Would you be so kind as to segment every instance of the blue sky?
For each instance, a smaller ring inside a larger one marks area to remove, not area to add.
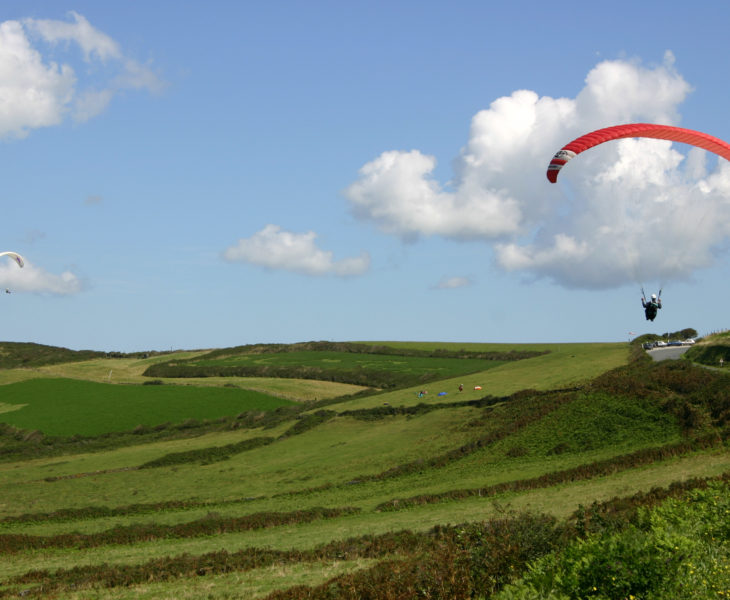
[[[2,249],[22,253],[26,267],[0,262],[0,286],[13,292],[3,295],[0,339],[104,350],[184,349],[312,340],[426,340],[476,342],[568,342],[621,341],[634,334],[696,328],[701,334],[727,327],[723,300],[729,296],[730,165],[675,143],[629,140],[575,158],[552,186],[544,175],[553,152],[583,132],[623,122],[657,122],[697,129],[730,141],[727,23],[730,7],[716,2],[511,3],[467,2],[115,2],[5,1],[0,9],[0,185]],[[664,308],[653,325],[643,319],[640,284],[650,291],[663,285]]]

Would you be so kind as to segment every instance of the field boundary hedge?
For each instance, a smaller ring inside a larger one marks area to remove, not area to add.
[[[615,457],[549,473],[533,478],[505,482],[485,487],[454,490],[437,494],[412,496],[408,498],[394,499],[378,505],[374,510],[383,512],[402,510],[416,506],[463,499],[476,496],[487,497],[503,493],[524,491],[549,487],[559,484],[578,481],[611,474],[698,451],[705,450],[722,445],[730,438],[730,433],[726,430],[722,434],[714,433],[698,438],[669,445],[644,449]]]
[[[274,512],[262,512],[240,517],[223,517],[213,513],[201,519],[172,525],[160,525],[152,523],[120,526],[104,531],[90,534],[68,533],[49,536],[37,536],[25,534],[0,534],[0,555],[32,550],[54,548],[73,548],[82,549],[108,545],[132,544],[163,539],[199,537],[296,524],[306,523],[345,516],[357,513],[361,509],[354,507],[330,508],[317,507],[288,513]]]
[[[61,594],[65,591],[121,587],[252,570],[278,564],[353,560],[358,558],[383,559],[372,567],[333,578],[318,586],[297,586],[271,593],[266,600],[330,600],[334,597],[353,600],[369,597],[377,590],[379,598],[428,597],[446,597],[465,600],[476,595],[487,597],[520,574],[528,563],[567,544],[591,531],[600,531],[605,527],[607,514],[612,520],[611,527],[618,530],[630,523],[639,507],[652,506],[670,497],[681,497],[691,489],[706,488],[712,481],[729,482],[730,472],[719,476],[688,480],[627,497],[594,504],[587,510],[582,507],[562,523],[550,516],[530,513],[512,513],[478,523],[438,526],[421,533],[404,530],[377,535],[366,535],[333,541],[309,550],[277,550],[253,548],[230,552],[224,550],[197,555],[166,556],[135,565],[91,565],[55,570],[32,570],[1,582],[0,597]]]
[[[237,454],[256,448],[273,443],[276,439],[272,437],[258,437],[239,442],[220,446],[215,446],[185,451],[170,453],[142,464],[138,468],[142,469],[162,467],[198,462],[204,464],[226,460]]]

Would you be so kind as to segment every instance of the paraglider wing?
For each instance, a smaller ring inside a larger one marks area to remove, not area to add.
[[[21,255],[11,251],[6,251],[8,252],[0,252],[0,257],[3,256],[8,256],[14,260],[21,268],[24,267],[24,260]]]
[[[555,183],[562,167],[570,160],[578,154],[588,149],[605,142],[618,139],[636,137],[643,137],[668,140],[696,146],[712,152],[730,161],[730,144],[720,139],[704,133],[688,129],[665,125],[641,123],[614,126],[594,131],[578,138],[569,143],[556,153],[550,162],[546,174],[550,182]]]

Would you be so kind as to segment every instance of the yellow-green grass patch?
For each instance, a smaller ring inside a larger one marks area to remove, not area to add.
[[[31,369],[14,369],[0,370],[0,386],[32,379],[55,377],[116,384],[142,384],[153,379],[169,384],[196,386],[233,387],[255,391],[295,401],[305,401],[327,399],[354,394],[366,388],[355,385],[315,380],[256,377],[156,378],[145,377],[142,373],[152,364],[175,357],[180,359],[197,356],[203,352],[180,352],[173,355],[159,356],[146,359],[126,358],[114,359],[108,358],[45,366]]]
[[[394,406],[412,406],[422,403],[433,403],[475,400],[488,396],[505,396],[524,389],[547,390],[568,387],[583,383],[605,372],[628,363],[629,347],[626,343],[590,344],[534,344],[520,346],[522,350],[547,350],[548,354],[507,363],[486,371],[437,382],[343,402],[330,408],[341,411],[375,407],[387,404]],[[424,397],[419,397],[419,392],[425,389],[428,393]],[[463,385],[465,391],[459,392],[459,385]],[[439,396],[439,392],[446,392],[446,396]]]

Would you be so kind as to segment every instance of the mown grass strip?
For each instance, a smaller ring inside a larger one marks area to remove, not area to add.
[[[691,504],[691,521],[687,524],[687,517],[675,521],[673,511],[669,519],[659,520],[658,532],[653,526],[646,529],[657,531],[653,544],[635,544],[637,528],[630,527],[634,519],[626,514],[620,515],[607,531],[602,525],[590,539],[581,539],[587,532],[574,527],[569,523],[554,524],[528,514],[504,521],[504,526],[492,529],[479,525],[460,526],[455,540],[446,537],[424,556],[410,555],[398,560],[383,561],[368,569],[335,577],[315,587],[298,586],[272,593],[264,600],[360,600],[376,589],[378,598],[492,598],[505,586],[530,568],[541,557],[571,548],[580,552],[577,559],[574,551],[567,559],[567,564],[580,566],[564,575],[542,565],[534,566],[533,585],[507,595],[506,598],[564,598],[609,597],[613,598],[686,597],[693,584],[677,580],[683,577],[681,563],[708,555],[718,586],[710,583],[707,571],[698,574],[696,583],[710,593],[695,596],[703,598],[725,597],[729,591],[728,562],[724,551],[728,535],[720,513],[728,504],[722,502],[727,495],[727,478],[718,485],[707,481],[696,481],[656,495],[651,494],[641,500],[642,505],[650,508],[669,497],[678,497],[693,489],[713,487],[713,493],[703,498],[695,494],[686,504]],[[705,534],[711,540],[708,546],[697,533],[699,522],[704,530],[710,520],[710,531]],[[677,586],[667,595],[650,593],[665,589],[665,583],[670,580]],[[667,538],[682,545],[682,550],[667,543]],[[629,534],[617,543],[615,535]],[[570,594],[554,593],[556,588],[561,591],[568,589]],[[693,564],[684,573],[692,575]],[[600,573],[587,571],[591,566]]]
[[[486,497],[509,492],[516,492],[549,487],[562,483],[571,482],[612,474],[624,470],[630,469],[721,445],[730,438],[730,433],[726,431],[721,434],[711,434],[695,439],[665,446],[645,449],[616,457],[546,474],[533,478],[506,482],[490,486],[477,488],[454,490],[437,494],[423,495],[391,500],[376,506],[375,511],[393,511],[402,510],[415,506],[462,499],[475,496]]]
[[[96,506],[91,506],[80,508],[69,508],[61,509],[48,513],[27,513],[15,516],[7,516],[0,520],[0,527],[4,524],[13,524],[54,522],[59,523],[84,520],[110,518],[157,513],[165,511],[183,511],[214,506],[218,507],[230,504],[238,504],[260,498],[239,498],[233,500],[225,501],[205,502],[193,500],[180,500],[146,504],[142,503],[116,507]]]
[[[430,469],[438,469],[488,447],[514,434],[520,430],[538,421],[565,404],[574,401],[574,396],[561,392],[539,393],[534,394],[544,398],[540,403],[521,403],[519,407],[523,409],[519,417],[496,430],[469,443],[437,456],[423,459],[395,466],[380,473],[355,477],[348,484],[382,480],[400,477]],[[511,400],[515,402],[528,397],[532,400],[532,393],[528,394],[516,394],[509,398],[489,400],[491,404]]]
[[[15,553],[28,550],[55,548],[73,548],[82,549],[115,544],[131,544],[162,539],[198,537],[303,523],[345,516],[359,512],[359,508],[348,507],[340,508],[315,508],[284,513],[263,512],[241,517],[221,517],[214,514],[202,519],[174,525],[160,525],[152,523],[118,527],[102,532],[91,534],[70,533],[51,536],[34,536],[23,534],[0,534],[0,554]]]
[[[276,564],[315,562],[334,559],[349,560],[360,558],[379,558],[402,555],[411,556],[423,556],[439,544],[451,545],[463,528],[459,526],[440,526],[423,533],[414,533],[410,531],[397,531],[376,536],[366,535],[328,543],[309,550],[278,550],[251,548],[235,552],[217,551],[197,556],[185,555],[161,558],[134,565],[110,565],[106,564],[60,569],[53,572],[46,570],[34,570],[2,582],[6,589],[0,591],[0,597],[17,594],[17,586],[35,584],[35,588],[25,589],[26,593],[58,593],[65,590],[86,587],[115,587],[163,581],[174,579],[256,569]],[[497,545],[506,547],[510,542],[509,538],[531,529],[543,530],[547,528],[553,531],[553,536],[560,533],[561,529],[555,527],[556,520],[550,517],[522,515],[517,517],[496,519],[470,527],[486,539],[494,540]]]
[[[201,554],[159,558],[134,565],[95,565],[54,570],[32,570],[1,582],[0,597],[23,595],[52,595],[91,588],[131,587],[142,584],[189,579],[263,568],[276,564],[300,564],[332,560],[381,559],[374,567],[334,578],[316,587],[297,586],[270,594],[269,600],[287,600],[366,597],[366,590],[377,590],[382,598],[388,589],[396,597],[415,586],[422,590],[450,590],[446,597],[454,597],[452,588],[442,586],[467,581],[482,593],[493,592],[522,571],[528,562],[590,532],[600,532],[606,528],[606,515],[611,515],[610,528],[619,530],[631,521],[638,507],[655,505],[669,498],[680,498],[689,490],[706,488],[712,481],[729,482],[730,474],[726,473],[718,477],[694,479],[594,505],[587,511],[580,509],[564,521],[543,515],[528,513],[510,514],[479,523],[439,526],[420,533],[405,530],[377,535],[366,535],[330,542],[308,550],[280,550],[249,548],[235,552],[219,551]]]

